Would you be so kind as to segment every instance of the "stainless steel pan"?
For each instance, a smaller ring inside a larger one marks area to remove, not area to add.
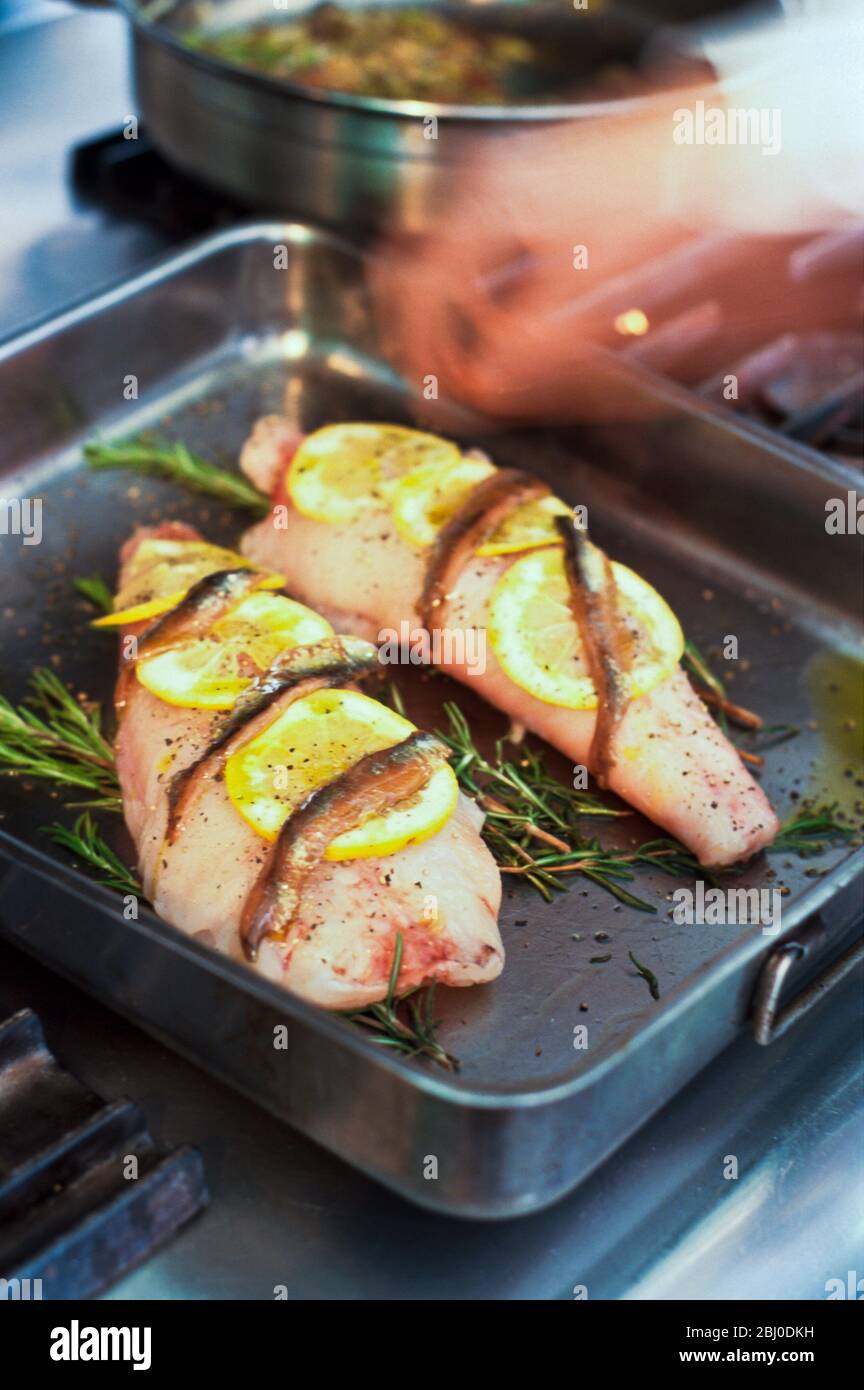
[[[500,919],[509,962],[500,980],[479,990],[441,990],[434,1001],[440,1040],[463,1064],[458,1074],[399,1059],[341,1018],[327,1015],[141,910],[140,920],[127,920],[119,897],[81,874],[41,830],[58,817],[71,821],[48,787],[0,781],[0,934],[348,1160],[414,1201],[457,1214],[492,1217],[528,1212],[552,1202],[579,1182],[736,1036],[748,1015],[762,1044],[780,1033],[850,968],[860,927],[864,849],[838,846],[814,860],[774,854],[775,883],[788,888],[779,938],[747,926],[676,925],[666,899],[676,881],[646,868],[633,887],[658,907],[656,915],[626,909],[589,880],[545,904],[524,881],[508,883]],[[114,644],[86,625],[91,612],[72,588],[74,575],[114,576],[119,548],[135,523],[175,517],[196,524],[215,542],[235,545],[242,519],[208,499],[186,495],[165,482],[85,472],[81,440],[153,428],[223,462],[235,458],[256,416],[285,407],[302,430],[343,418],[410,420],[412,396],[381,355],[358,254],[344,243],[309,227],[264,223],[229,230],[0,347],[0,496],[42,498],[45,536],[37,547],[0,535],[0,688],[17,702],[34,665],[50,660],[69,686],[109,706],[116,670]],[[734,632],[753,663],[737,677],[736,698],[801,733],[769,755],[762,775],[767,792],[785,817],[800,797],[837,802],[851,817],[861,791],[845,773],[860,757],[844,711],[856,708],[862,538],[825,532],[825,501],[855,488],[853,470],[707,406],[675,387],[634,371],[631,388],[641,407],[634,421],[479,436],[497,461],[538,472],[563,498],[587,503],[601,543],[659,587],[703,650]],[[504,719],[443,677],[425,681],[401,666],[398,678],[412,718],[424,728],[442,727],[441,701],[456,698],[482,740],[503,734]],[[603,829],[604,842],[633,846],[655,833],[635,814]],[[764,886],[768,865],[759,858],[733,879],[737,888]],[[135,404],[119,399],[119,373],[134,372],[143,391]],[[654,1000],[629,955],[656,973],[661,996]],[[103,826],[120,854],[132,852],[120,828]],[[274,269],[273,246],[286,244],[287,269]],[[576,1024],[588,1026],[588,1048],[573,1048]],[[461,423],[455,432],[465,444],[479,438]],[[428,1155],[439,1157],[438,1179],[429,1181]],[[272,1045],[276,1026],[285,1028],[285,1050]]]
[[[302,14],[313,7],[313,0],[284,0],[276,10],[271,0],[117,0],[132,23],[134,76],[139,112],[154,143],[180,169],[230,193],[250,207],[290,214],[341,227],[376,226],[385,220],[413,230],[422,224],[441,173],[458,158],[467,138],[493,139],[525,123],[589,118],[603,111],[631,109],[636,99],[607,102],[567,100],[557,104],[515,104],[504,107],[461,106],[367,98],[319,91],[228,65],[184,45],[183,34],[194,28],[215,32]],[[657,52],[657,28],[648,18],[624,11],[576,12],[562,0],[547,0],[541,7],[518,0],[455,0],[434,7],[512,32],[544,33],[553,39],[576,83],[609,64],[633,63],[649,41]],[[659,43],[669,63],[691,63],[671,39]],[[346,7],[359,8],[363,0],[339,0]],[[406,4],[409,0],[375,0],[376,4]],[[432,137],[431,115],[437,119],[436,139]],[[410,0],[411,5],[436,3],[432,0]]]

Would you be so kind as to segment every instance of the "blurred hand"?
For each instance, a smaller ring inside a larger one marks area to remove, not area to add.
[[[820,1],[811,17],[751,28],[716,39],[705,49],[722,80],[656,94],[629,111],[495,136],[488,130],[473,145],[459,146],[459,136],[443,122],[438,131],[445,168],[436,191],[436,211],[420,237],[382,244],[370,272],[382,336],[395,364],[421,393],[428,377],[437,378],[437,392],[493,417],[515,419],[605,418],[627,412],[629,371],[623,355],[588,351],[596,342],[612,342],[615,318],[634,307],[656,322],[693,267],[678,248],[696,236],[708,266],[715,256],[727,263],[730,238],[748,259],[735,290],[746,320],[773,268],[770,238],[846,226],[864,216],[864,190],[859,153],[862,108],[861,85],[840,80],[864,42],[859,0]],[[700,103],[772,120],[771,139],[678,140],[673,133],[682,110]],[[665,253],[650,285],[643,269]],[[655,351],[658,337],[650,335],[644,348]]]
[[[676,190],[674,217],[671,197],[672,109],[685,103],[685,93],[662,94],[637,113],[556,125],[478,141],[441,180],[439,210],[422,236],[382,243],[370,273],[380,328],[389,357],[420,390],[429,375],[437,378],[437,392],[495,417],[548,419],[586,412],[601,416],[617,409],[619,393],[613,382],[600,383],[586,361],[585,347],[608,336],[615,313],[605,292],[613,278],[674,246],[691,230],[680,221],[680,196]]]

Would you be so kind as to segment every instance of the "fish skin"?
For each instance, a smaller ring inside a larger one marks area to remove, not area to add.
[[[689,848],[704,867],[721,868],[748,859],[774,840],[780,823],[765,794],[693,690],[681,667],[647,694],[630,701],[614,732],[608,787]],[[284,574],[289,591],[324,615],[338,629],[379,641],[383,629],[398,629],[402,619],[421,629],[417,607],[424,583],[425,555],[400,536],[391,517],[366,511],[348,525],[338,526],[304,517],[293,508],[285,490],[285,472],[280,459],[269,475],[274,478],[273,504],[281,509],[278,528],[270,517],[246,531],[239,547],[246,558]],[[454,664],[446,667],[448,673],[561,751],[577,766],[589,764],[597,717],[595,711],[574,711],[546,704],[514,684],[502,670],[488,641],[483,674]],[[518,556],[473,557],[463,570],[452,592],[441,627],[485,629],[490,598],[496,583]]]
[[[505,959],[496,921],[501,897],[501,876],[479,834],[483,815],[461,793],[455,812],[438,833],[425,842],[383,857],[320,863],[304,882],[299,911],[287,941],[263,941],[254,970],[307,1000],[328,1009],[359,1009],[386,997],[397,932],[403,933],[403,957],[397,987],[400,993],[432,980],[457,987],[486,983],[499,976]],[[210,780],[190,808],[174,846],[165,843],[170,780],[204,752],[219,725],[219,713],[170,707],[134,680],[127,683],[125,713],[117,738],[117,759],[126,823],[136,845],[145,893],[160,916],[187,934],[240,962],[244,960],[239,931],[244,906],[271,848],[237,813],[221,780]],[[167,522],[162,528],[140,528],[121,551],[124,568],[145,536],[201,539],[196,531]],[[430,922],[423,916],[430,898],[437,899],[438,919]],[[141,632],[142,623],[122,634]]]
[[[243,447],[240,460],[241,469],[257,489],[268,498],[273,494],[293,455],[303,438],[302,432],[296,429],[284,416],[273,414],[259,418]]]

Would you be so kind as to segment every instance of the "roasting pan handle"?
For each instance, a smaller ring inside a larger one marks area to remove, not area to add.
[[[806,922],[797,939],[782,943],[772,951],[764,963],[758,979],[753,1000],[752,1017],[753,1037],[758,1044],[767,1046],[781,1036],[864,959],[864,937],[859,938],[851,947],[782,1008],[779,1003],[784,984],[798,961],[803,960],[820,938],[824,940],[824,926],[819,917]]]

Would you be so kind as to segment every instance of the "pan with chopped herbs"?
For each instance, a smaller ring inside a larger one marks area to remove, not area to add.
[[[682,85],[706,74],[671,28],[659,29],[646,17],[609,3],[578,11],[562,0],[528,5],[516,0],[496,0],[481,7],[467,2],[395,4],[312,4],[302,0],[275,9],[270,0],[167,0],[157,6],[142,0],[117,0],[133,25],[133,66],[138,107],[151,140],[173,164],[250,205],[340,226],[420,225],[438,184],[465,139],[491,139],[511,123],[569,119],[601,110],[625,112],[657,85]]]

